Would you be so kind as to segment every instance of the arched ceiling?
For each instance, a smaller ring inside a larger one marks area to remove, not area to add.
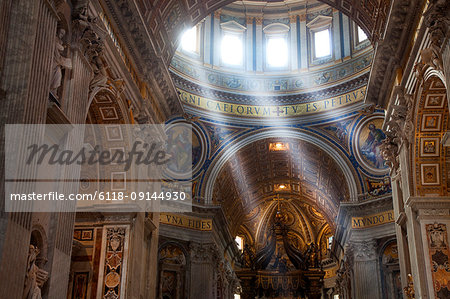
[[[334,219],[340,202],[349,199],[348,185],[340,168],[330,155],[318,147],[302,140],[281,138],[267,138],[252,143],[244,147],[229,159],[220,172],[214,185],[213,198],[214,203],[222,205],[225,213],[232,227],[231,231],[236,231],[251,211],[271,201],[278,195],[284,199],[313,206],[322,211],[329,220]],[[285,185],[284,189],[279,185]]]

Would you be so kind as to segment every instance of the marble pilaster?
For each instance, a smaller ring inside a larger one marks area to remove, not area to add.
[[[350,21],[348,17],[346,15],[342,14],[342,21],[343,41],[349,41],[350,39]],[[344,43],[344,52],[341,56],[345,58],[351,55],[351,45],[349,42],[345,42],[347,43]]]
[[[304,16],[300,16],[300,51],[301,51],[300,55],[301,63],[300,62],[301,69],[305,69],[308,68],[308,44],[307,40],[308,36],[307,37],[306,17]]]
[[[295,71],[298,67],[298,49],[297,44],[298,46],[297,33],[297,15],[291,15],[290,18],[290,61],[291,71]]]
[[[262,17],[257,17],[255,18],[256,22],[256,32],[252,33],[256,35],[256,63],[256,71],[259,72],[263,72],[263,46],[262,48],[263,42],[263,30],[262,21],[263,21]]]
[[[204,38],[203,43],[204,47],[203,48],[203,62],[210,65],[212,64],[211,49],[212,45],[213,46],[211,38],[211,23],[212,21],[211,16],[205,17],[205,21],[203,25],[204,34],[203,35]]]
[[[210,45],[213,47],[214,51],[213,50],[212,64],[215,66],[220,66],[220,59],[221,39],[220,18],[220,11],[216,11],[215,13],[214,11],[214,16],[213,20],[211,20],[213,23],[214,36],[213,45]]]
[[[332,33],[333,39],[334,48],[333,50],[334,56],[336,60],[341,58],[342,53],[341,52],[341,43],[342,43],[346,44],[344,39],[344,41],[341,40],[340,29],[341,31],[340,24],[339,11],[334,11],[333,14],[333,35]]]
[[[218,260],[218,253],[216,245],[211,243],[205,244],[195,242],[191,242],[190,246],[191,262],[191,287],[190,292],[191,298],[210,298],[212,299],[216,297],[215,279],[217,274],[215,270],[216,264]]]
[[[57,17],[49,1],[27,1],[16,0],[2,2],[2,17],[0,35],[2,47],[0,54],[0,95],[2,99],[0,139],[4,140],[4,125],[16,123],[45,123],[50,76]],[[23,292],[25,272],[31,235],[32,214],[23,212],[15,213],[5,213],[4,200],[0,200],[0,228],[2,235],[0,242],[0,284],[3,296],[10,298],[21,298]],[[5,195],[4,180],[5,159],[0,160],[0,194]],[[3,157],[5,152],[4,145],[0,145],[0,153]],[[42,136],[29,136],[36,139]],[[20,191],[26,193],[27,188]],[[19,184],[15,184],[17,188]]]
[[[253,22],[254,18],[252,17],[247,17],[247,27],[245,40],[246,44],[245,49],[245,67],[246,71],[253,71],[253,61],[254,57],[253,56],[253,38],[254,34],[253,29]]]
[[[350,243],[350,249],[353,254],[353,260],[354,298],[369,298],[377,299],[382,297],[380,293],[381,287],[378,275],[373,274],[379,273],[377,256],[376,251],[377,249],[375,241],[369,241],[365,242],[354,242]]]

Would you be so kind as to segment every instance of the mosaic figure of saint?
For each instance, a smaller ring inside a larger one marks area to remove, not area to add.
[[[369,132],[364,143],[361,148],[362,154],[378,168],[384,168],[384,160],[381,154],[380,147],[383,141],[386,137],[383,131],[375,126],[374,124],[369,124],[368,128]]]

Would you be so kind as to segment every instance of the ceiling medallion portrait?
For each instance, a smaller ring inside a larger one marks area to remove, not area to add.
[[[175,154],[178,156],[173,160],[176,161],[176,165],[172,163],[168,165],[168,173],[178,177],[195,177],[199,172],[206,158],[208,151],[208,145],[206,136],[199,127],[199,126],[193,123],[182,120],[176,120],[168,123],[166,126],[167,146],[170,155],[171,148],[176,148]]]
[[[380,148],[382,142],[386,137],[381,128],[384,120],[383,116],[379,115],[367,118],[360,123],[356,129],[354,136],[353,149],[360,165],[371,174],[380,175],[386,174],[389,169],[382,156]]]

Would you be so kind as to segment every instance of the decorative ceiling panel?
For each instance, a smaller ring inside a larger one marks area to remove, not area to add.
[[[288,139],[268,138],[253,143],[243,148],[235,155],[230,158],[221,171],[215,185],[213,199],[216,204],[222,205],[226,215],[233,225],[238,227],[243,221],[245,216],[260,205],[272,200],[278,194],[283,197],[301,202],[308,202],[318,207],[323,206],[328,210],[328,218],[334,218],[339,202],[349,198],[349,191],[343,173],[337,164],[327,153],[315,146],[301,140]],[[289,149],[276,151],[270,149],[270,143],[279,143],[288,144]],[[278,189],[282,183],[285,189]],[[237,223],[231,220],[241,219]]]

